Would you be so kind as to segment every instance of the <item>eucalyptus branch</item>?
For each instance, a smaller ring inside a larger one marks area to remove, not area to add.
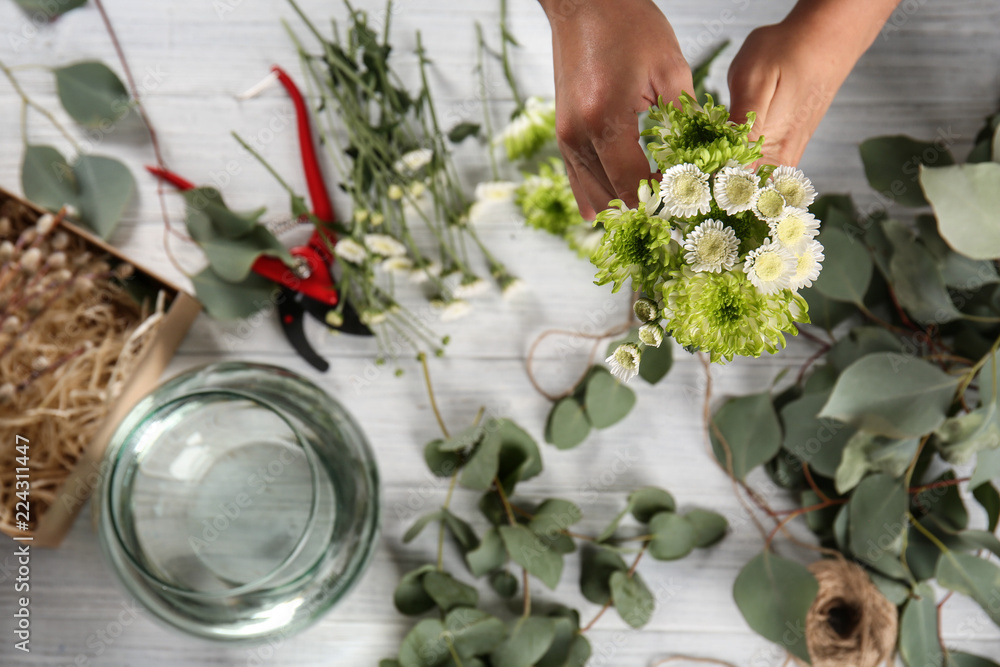
[[[50,122],[53,127],[59,131],[73,148],[76,153],[80,154],[80,147],[70,132],[58,121],[53,114],[32,99],[24,90],[10,68],[0,60],[0,70],[7,78],[15,92],[21,99],[23,105],[33,108]],[[22,123],[26,128],[26,119],[22,113]]]

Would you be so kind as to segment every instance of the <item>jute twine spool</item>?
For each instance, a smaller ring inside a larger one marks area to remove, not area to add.
[[[898,618],[896,606],[884,597],[860,566],[842,559],[825,559],[812,564],[808,567],[818,581],[819,591],[806,619],[806,639],[813,667],[876,667],[892,660],[896,643]]]

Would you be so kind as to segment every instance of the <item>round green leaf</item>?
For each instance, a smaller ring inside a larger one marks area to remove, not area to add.
[[[471,526],[465,521],[445,508],[441,509],[441,517],[445,525],[454,538],[463,553],[464,553],[476,548],[479,544],[479,540]]]
[[[534,438],[510,419],[496,419],[488,422],[486,427],[488,434],[492,434],[500,441],[500,448],[497,475],[508,494],[512,494],[516,484],[534,477],[541,473],[543,466],[540,452]]]
[[[578,506],[569,501],[561,499],[547,499],[537,508],[532,519],[529,524],[529,529],[537,535],[551,539],[562,536],[562,532],[583,518],[582,512]]]
[[[649,546],[649,554],[658,560],[674,560],[682,558],[690,553],[695,545],[697,534],[695,526],[685,517],[672,512],[661,512],[653,517],[649,522],[649,530],[652,536]]]
[[[442,450],[443,441],[440,438],[427,443],[424,449],[424,457],[428,467],[435,476],[442,477],[449,477],[459,468],[461,461],[461,456],[458,452]]]
[[[941,557],[938,563],[936,576],[938,585],[971,598],[982,608],[996,625],[1000,625],[1000,608],[996,604],[996,595],[1000,588],[1000,567],[988,560],[971,555],[947,551]]]
[[[927,168],[922,167],[920,171],[920,182],[937,218],[940,234],[954,250],[972,259],[992,259],[1000,257],[1000,227],[996,223],[996,211],[1000,210],[1000,188],[995,187],[1000,180],[1000,163],[992,162]]]
[[[593,373],[587,382],[584,401],[587,414],[591,422],[595,428],[606,428],[616,423],[625,417],[635,404],[636,398],[633,391],[621,383],[605,369],[601,368]]]
[[[628,567],[617,552],[607,548],[588,545],[582,549],[580,584],[581,592],[587,600],[595,604],[600,605],[607,603],[611,595],[609,580],[613,572],[626,572]]]
[[[442,516],[441,510],[437,510],[423,515],[416,520],[406,532],[402,538],[404,543],[409,543],[418,536],[429,523],[440,520]]]
[[[750,470],[772,458],[780,450],[782,439],[781,428],[769,393],[763,393],[739,397],[726,402],[713,417],[714,424],[728,444],[732,458],[731,462],[733,474],[739,479],[744,479]],[[713,451],[725,469],[727,463],[726,452],[713,427],[710,431]]]
[[[733,592],[736,603],[749,626],[765,638],[781,645],[796,656],[806,661],[810,660],[804,635],[800,633],[789,633],[787,628],[804,628],[806,616],[818,592],[818,584],[812,574],[804,566],[764,551],[744,566],[734,584]]]
[[[925,246],[917,242],[913,234],[898,221],[888,220],[883,223],[883,228],[894,249],[889,264],[889,269],[894,292],[899,303],[913,319],[924,325],[946,323],[959,318],[961,314],[952,301],[937,263]]]
[[[531,667],[547,652],[555,637],[555,620],[534,616],[527,616],[515,621],[508,636],[490,655],[490,662],[495,667]]]
[[[960,378],[946,374],[941,369],[922,359],[884,352],[867,355],[850,366],[841,374],[828,401],[819,416],[834,418],[875,434],[893,438],[919,437],[934,430],[944,422]]]
[[[673,360],[673,345],[671,339],[665,337],[659,347],[645,347],[642,351],[639,368],[639,376],[651,384],[655,384],[667,375],[672,366]]]
[[[563,557],[524,526],[516,525],[514,526],[500,526],[499,531],[510,558],[540,580],[551,589],[555,589],[561,577],[563,566]]]
[[[124,85],[115,73],[102,63],[94,61],[86,61],[55,69],[54,72],[60,101],[70,116],[79,123],[92,127],[117,121],[129,111],[129,95]]]
[[[496,528],[491,528],[484,533],[477,548],[468,551],[465,555],[470,572],[477,577],[482,576],[503,566],[506,559],[506,552],[499,534]]]
[[[434,600],[429,596],[424,588],[422,581],[424,575],[434,570],[433,565],[424,565],[405,574],[397,585],[393,597],[394,605],[399,612],[406,615],[419,615],[434,607]]]
[[[875,566],[886,574],[895,577],[900,551],[900,538],[907,523],[905,515],[909,505],[909,497],[901,481],[884,474],[877,474],[864,479],[855,489],[847,506],[849,513],[849,538],[850,548],[857,557]],[[886,570],[891,566],[893,571]]]
[[[506,627],[499,619],[479,610],[470,608],[456,608],[447,614],[445,621],[445,627],[451,634],[452,643],[456,651],[465,659],[464,664],[468,665],[481,664],[481,662],[467,660],[473,656],[484,655],[495,649],[503,640],[507,634]]]
[[[645,487],[633,491],[628,498],[628,506],[635,519],[642,523],[647,523],[657,514],[661,512],[673,512],[676,508],[676,504],[672,495],[666,490],[655,487]]]
[[[422,581],[425,590],[439,608],[446,612],[458,607],[474,607],[478,601],[478,593],[476,589],[455,579],[449,574],[435,570],[424,574]]]
[[[613,603],[619,614],[626,623],[634,628],[639,628],[645,625],[650,619],[655,607],[654,597],[638,573],[633,573],[630,577],[627,572],[617,571],[612,573],[609,581]]]
[[[79,194],[78,202],[81,221],[103,239],[109,238],[117,226],[135,190],[135,181],[129,169],[117,159],[93,155],[80,155],[73,166]],[[245,272],[234,280],[240,280],[246,276]]]
[[[984,484],[1000,477],[1000,449],[990,449],[981,451],[977,455],[976,466],[969,483],[969,487],[974,489]]]
[[[518,587],[518,578],[506,570],[499,570],[491,574],[489,581],[490,585],[497,594],[503,598],[508,599],[512,598],[517,593]]]
[[[711,511],[696,508],[689,511],[683,515],[692,525],[695,530],[694,546],[698,548],[706,548],[714,545],[724,538],[728,528],[728,523],[725,517],[720,514]]]
[[[845,494],[852,489],[870,472],[882,472],[894,478],[900,477],[909,465],[919,446],[919,438],[892,439],[859,430],[849,438],[843,450],[841,461],[835,472],[835,486],[839,494]]]
[[[813,285],[814,289],[831,299],[861,305],[871,279],[873,268],[872,261],[868,251],[860,240],[850,237],[844,232],[836,228],[826,227],[817,239],[823,244],[825,257],[823,271]]]
[[[949,654],[950,664],[954,667],[1000,667],[997,663],[987,658],[966,653],[950,651]]]
[[[72,205],[78,207],[76,177],[72,169],[58,150],[48,145],[29,145],[25,146],[21,170],[22,189],[27,199],[51,211],[58,211],[63,205]]]
[[[399,657],[399,662],[402,667],[437,667],[450,655],[449,648],[445,633],[445,626],[440,620],[432,619],[426,619],[421,621],[406,635],[400,648]]]
[[[40,14],[45,20],[52,21],[68,11],[82,6],[86,4],[86,0],[15,0],[16,4],[34,17]]]
[[[945,166],[954,164],[954,158],[948,150],[932,142],[918,141],[904,135],[873,137],[861,143],[860,151],[867,178],[874,189],[906,206],[923,206],[927,203],[920,188],[917,177],[917,170],[919,165]]]
[[[805,394],[801,397],[785,405],[781,411],[781,420],[784,426],[783,448],[808,464],[813,471],[827,477],[832,477],[836,474],[844,448],[854,431],[852,427],[836,420],[817,417],[820,411],[827,402],[830,392]]]
[[[560,449],[570,449],[580,444],[585,440],[591,429],[591,423],[583,407],[575,397],[570,396],[557,401],[554,405],[549,415],[546,427],[545,436],[546,441]]]
[[[196,295],[211,317],[222,320],[238,319],[248,317],[272,302],[272,296],[276,289],[275,283],[255,274],[251,274],[244,280],[238,283],[233,283],[223,280],[208,266],[191,278]]]
[[[907,602],[900,618],[899,633],[899,653],[907,667],[943,667],[947,664],[942,653],[939,641],[937,610],[934,591],[928,584],[920,583],[914,588],[914,597]]]
[[[488,490],[492,485],[494,479],[498,474],[501,443],[495,432],[491,433],[484,437],[462,469],[460,483],[467,488],[483,491]]]

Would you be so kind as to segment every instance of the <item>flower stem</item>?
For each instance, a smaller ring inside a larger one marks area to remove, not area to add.
[[[504,73],[509,87],[517,105],[517,109],[520,110],[524,108],[524,99],[518,88],[509,59],[508,48],[508,43],[513,41],[510,35],[507,25],[507,4],[506,0],[501,0],[500,5],[501,52],[501,56]]]
[[[422,352],[418,356],[418,360],[420,361],[431,406],[439,426],[445,438],[450,438],[450,435],[438,407],[435,395],[433,389],[427,361],[426,354]]]

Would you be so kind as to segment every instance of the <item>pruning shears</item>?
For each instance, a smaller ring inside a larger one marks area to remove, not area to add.
[[[337,241],[333,226],[335,216],[316,153],[309,121],[309,116],[303,96],[292,80],[280,67],[274,66],[272,72],[291,98],[296,111],[299,143],[312,208],[311,217],[315,218],[315,229],[306,243],[288,249],[297,262],[291,269],[279,258],[267,256],[258,257],[251,268],[253,272],[278,284],[281,292],[278,308],[281,326],[291,345],[304,360],[321,372],[328,370],[330,364],[314,350],[305,335],[303,321],[306,314],[311,315],[332,330],[355,335],[372,336],[372,332],[361,320],[349,302],[339,305],[341,296],[335,286],[332,275],[334,256],[331,250]],[[181,190],[190,190],[197,186],[164,168],[148,166],[147,171]]]

